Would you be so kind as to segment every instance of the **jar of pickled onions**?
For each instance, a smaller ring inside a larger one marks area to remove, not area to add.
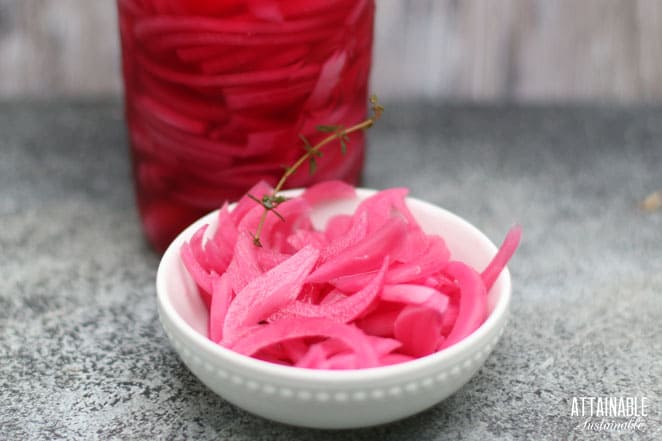
[[[300,134],[313,143],[325,135],[317,130],[318,125],[352,125],[366,117],[367,89],[371,60],[375,0],[118,0],[127,123],[130,139],[137,202],[146,237],[158,251],[164,250],[177,233],[200,216],[228,201],[237,200],[249,187],[262,180],[274,185],[282,174],[284,165],[290,164],[304,152]],[[364,156],[364,133],[351,134],[348,150],[328,148],[314,175],[304,168],[288,179],[288,187],[303,187],[322,180],[340,179],[355,185],[360,177]]]

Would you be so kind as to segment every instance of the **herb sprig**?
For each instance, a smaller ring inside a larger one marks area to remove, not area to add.
[[[317,166],[317,159],[322,156],[321,148],[335,140],[339,141],[341,152],[345,154],[350,140],[348,135],[358,131],[370,129],[382,114],[385,108],[379,104],[377,97],[373,95],[370,100],[372,115],[361,122],[346,128],[341,125],[321,125],[317,127],[318,132],[330,134],[313,146],[303,134],[298,135],[302,141],[305,153],[290,166],[285,168],[284,173],[271,193],[260,198],[250,194],[246,195],[262,206],[264,209],[255,232],[252,236],[254,245],[261,247],[260,236],[269,212],[284,220],[283,216],[277,211],[277,207],[288,199],[279,194],[289,177],[295,173],[304,163],[308,162],[310,175],[316,172]]]

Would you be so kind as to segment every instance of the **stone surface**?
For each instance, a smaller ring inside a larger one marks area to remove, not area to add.
[[[646,431],[624,435],[624,439],[662,439],[662,361],[662,211],[647,214],[638,210],[638,202],[662,185],[662,109],[447,107],[390,104],[384,121],[372,133],[365,187],[409,186],[413,195],[453,210],[499,241],[513,221],[524,225],[524,240],[511,265],[514,284],[512,318],[502,341],[477,376],[456,395],[424,413],[390,425],[346,432],[307,430],[280,425],[249,415],[210,392],[182,365],[169,345],[157,321],[154,280],[158,258],[143,242],[134,207],[121,107],[117,102],[82,103],[0,103],[0,439],[158,439],[301,440],[584,439],[616,436],[608,433],[593,434],[579,428],[583,420],[569,415],[572,396],[646,396],[650,405]]]

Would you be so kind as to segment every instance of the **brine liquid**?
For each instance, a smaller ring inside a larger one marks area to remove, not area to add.
[[[224,200],[236,200],[257,181],[264,180],[274,185],[283,172],[283,166],[290,164],[304,152],[299,135],[303,134],[313,143],[324,135],[315,129],[320,124],[354,124],[366,117],[367,85],[370,68],[375,0],[118,0],[127,121],[131,143],[137,201],[146,236],[157,250],[163,250],[180,230],[205,213],[220,206]],[[305,166],[287,181],[289,187],[305,186],[325,179],[341,179],[354,184],[358,181],[364,159],[364,134],[352,134],[347,154],[343,156],[339,145],[326,147],[313,176]]]

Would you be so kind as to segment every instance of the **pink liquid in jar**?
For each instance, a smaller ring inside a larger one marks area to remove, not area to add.
[[[365,119],[373,35],[375,0],[118,0],[127,123],[129,132],[137,203],[146,236],[155,249],[162,252],[179,232],[193,221],[227,201],[236,200],[255,183],[263,179],[273,186],[284,172],[284,166],[292,164],[304,151],[299,135],[303,135],[313,143],[325,135],[316,129],[319,124],[349,126]],[[339,146],[326,146],[314,175],[305,166],[288,180],[287,187],[299,187],[329,179],[341,179],[356,185],[363,166],[365,141],[363,133],[351,134],[347,153],[343,155]]]

